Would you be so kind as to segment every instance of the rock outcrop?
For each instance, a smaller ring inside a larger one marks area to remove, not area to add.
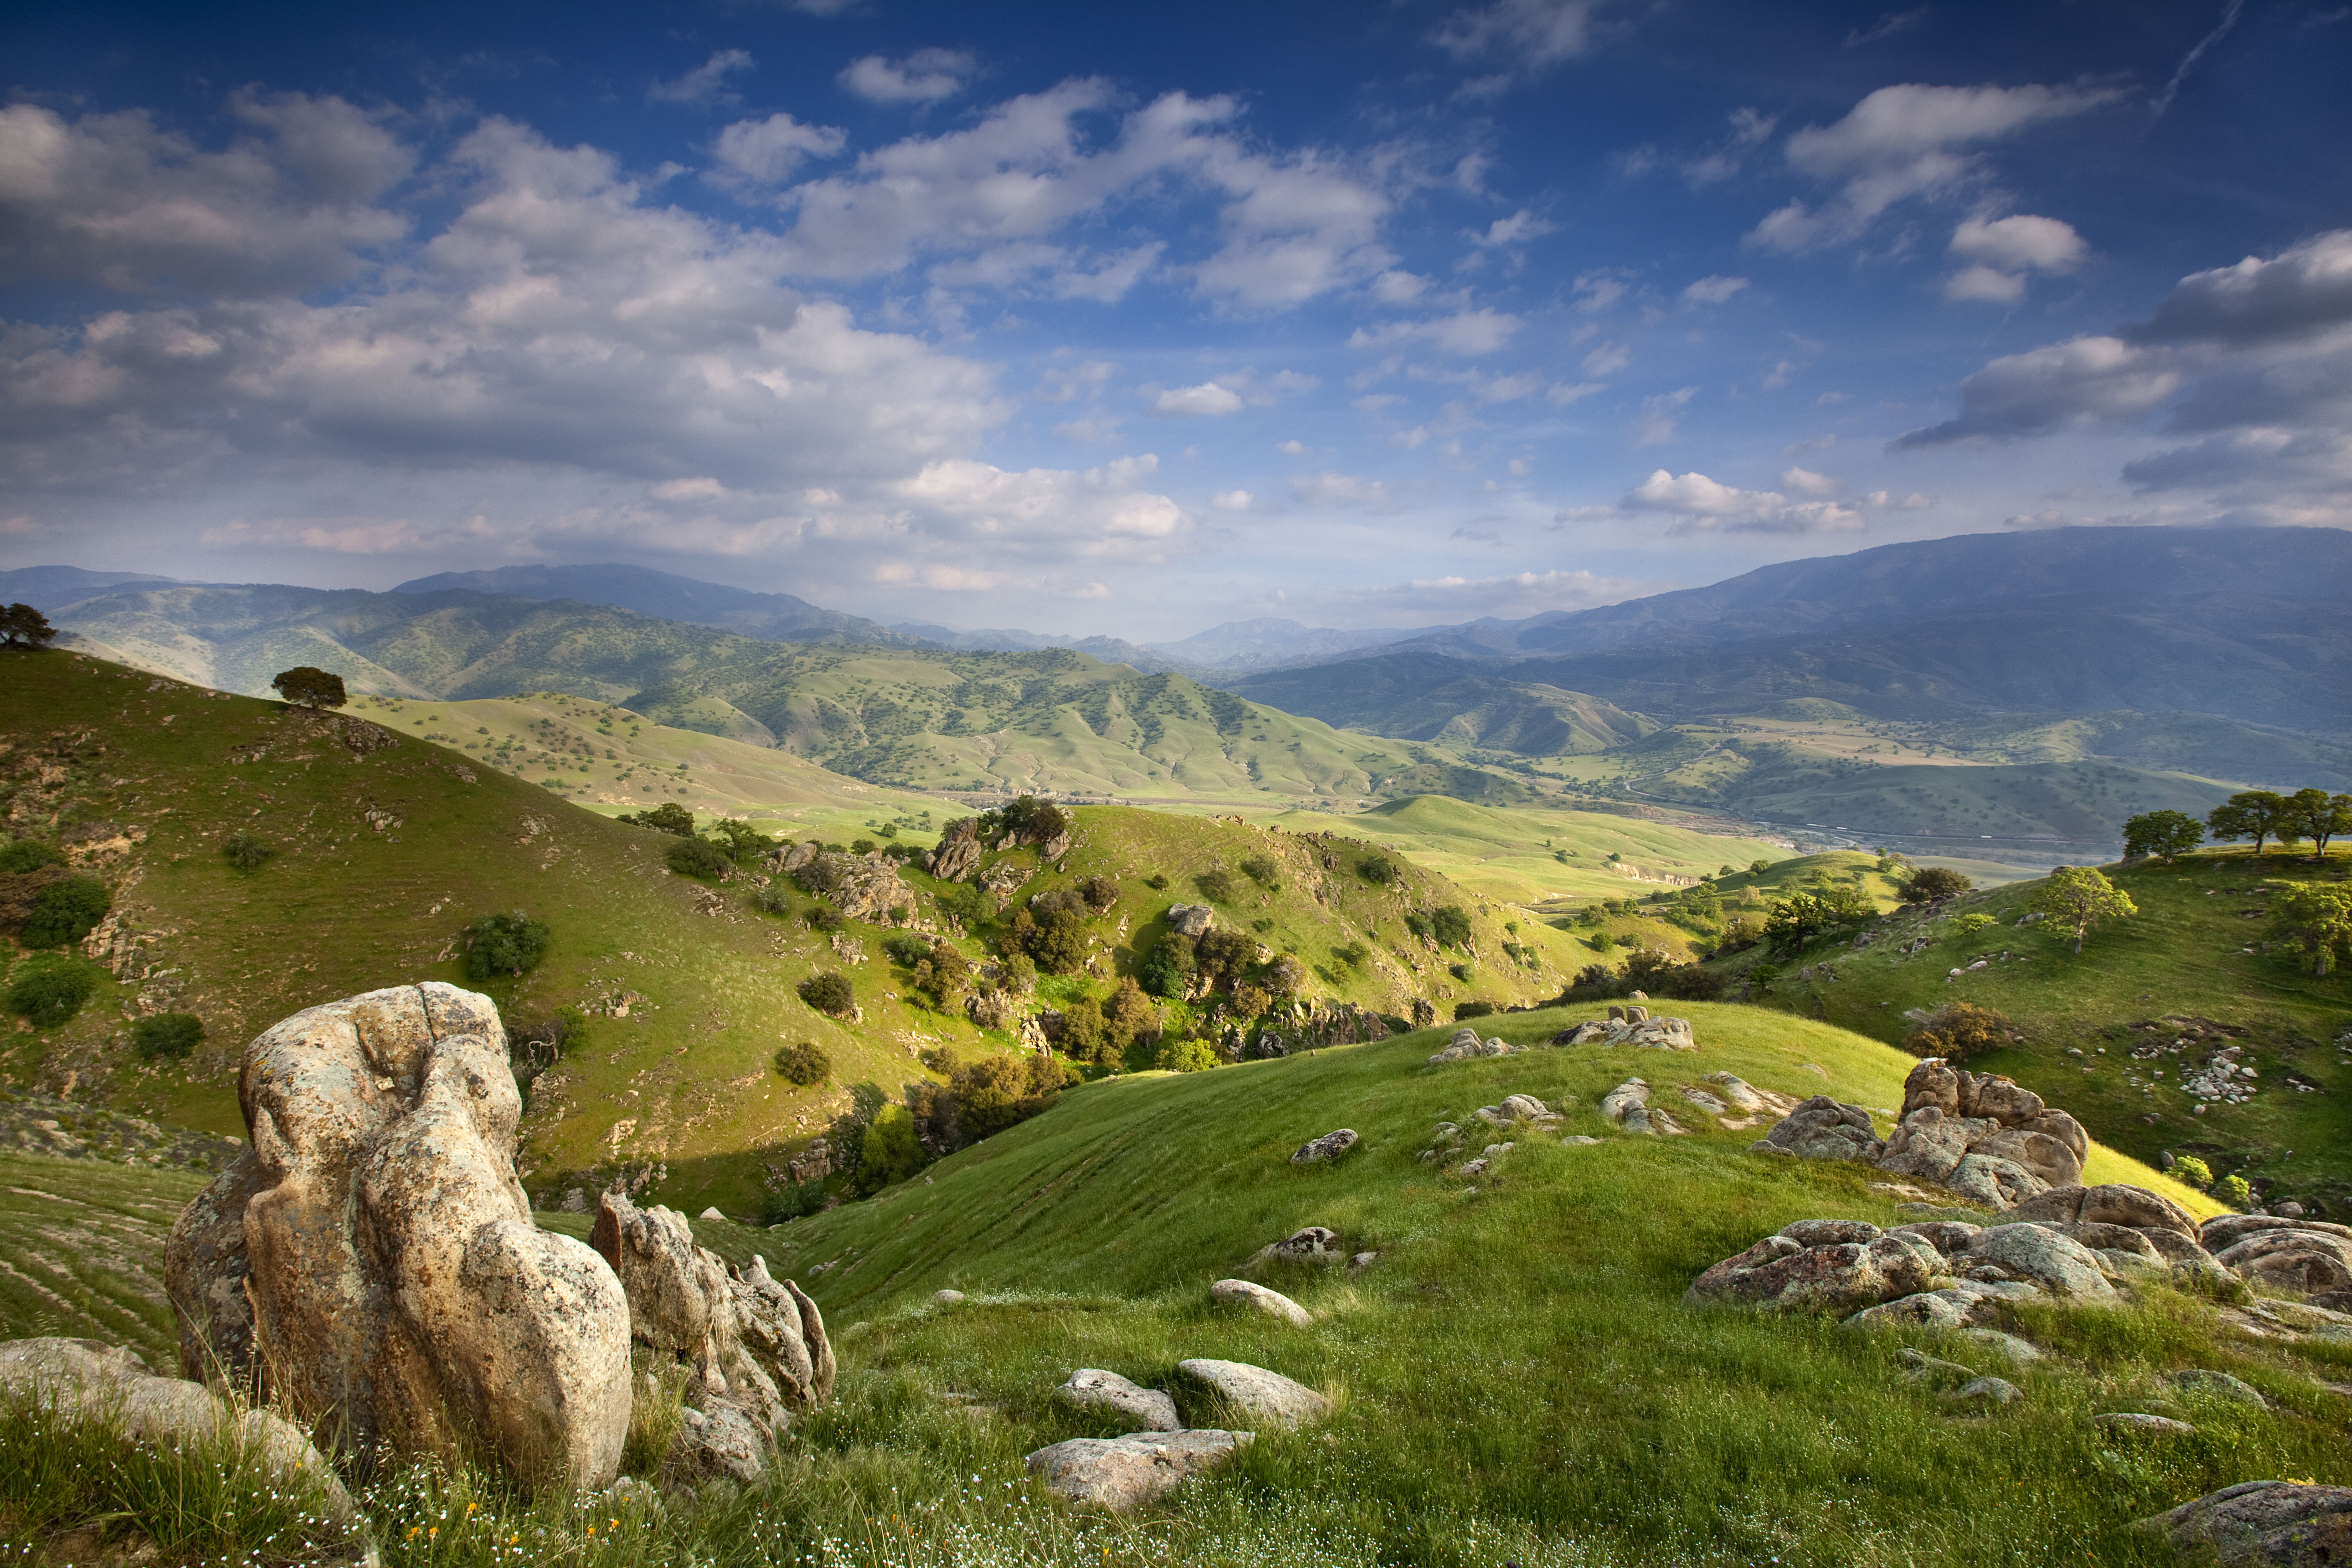
[[[827,898],[845,918],[877,923],[889,923],[893,910],[908,905],[912,893],[899,876],[898,862],[877,851],[865,855],[819,850],[809,854],[796,865],[789,864],[794,852],[810,847],[803,844],[769,858],[797,879],[806,890]]]
[[[1253,1437],[1254,1433],[1211,1429],[1136,1432],[1115,1438],[1073,1438],[1034,1451],[1026,1457],[1027,1468],[1051,1490],[1071,1501],[1124,1512],[1159,1498],[1188,1479],[1220,1464]]]
[[[977,833],[978,818],[960,818],[945,824],[938,845],[922,857],[922,865],[927,872],[942,881],[963,881],[977,868],[984,851]]]
[[[2254,1480],[2222,1489],[2134,1525],[2135,1530],[2164,1540],[2186,1563],[2216,1564],[2222,1568],[2331,1568],[2352,1559],[2352,1489],[2273,1480]]]
[[[762,1258],[738,1271],[696,1243],[684,1217],[661,1205],[640,1210],[620,1193],[606,1193],[601,1198],[591,1243],[620,1279],[626,1295],[631,1333],[636,1343],[686,1369],[685,1401],[690,1413],[665,1465],[671,1475],[755,1479],[764,1467],[765,1451],[789,1425],[792,1412],[829,1396],[836,1368],[817,1307],[792,1282],[772,1279]]]
[[[1984,1207],[2002,1211],[2058,1188],[2079,1187],[2089,1139],[2072,1115],[2047,1108],[2038,1095],[1998,1076],[1974,1074],[1932,1057],[1916,1064],[1906,1079],[1904,1103],[1892,1133],[1878,1140],[1867,1111],[1819,1095],[1801,1103],[1753,1147],[1758,1151],[1816,1158],[1861,1160],[1887,1172],[1936,1183]]]
[[[1224,1279],[1213,1283],[1210,1291],[1212,1300],[1223,1304],[1240,1305],[1300,1328],[1311,1327],[1314,1320],[1311,1313],[1287,1296],[1253,1282],[1237,1279]]]
[[[295,1014],[253,1039],[244,1053],[238,1090],[251,1147],[178,1217],[165,1252],[165,1282],[180,1322],[184,1370],[193,1378],[216,1373],[334,1422],[364,1466],[378,1450],[493,1457],[518,1478],[603,1487],[615,1476],[630,1414],[629,1309],[612,1268],[580,1242],[537,1227],[513,1169],[520,1102],[497,1011],[488,998],[436,982],[369,993]]]
[[[1556,1047],[1572,1047],[1591,1044],[1689,1051],[1697,1049],[1691,1024],[1684,1018],[1651,1016],[1644,1006],[1620,1007],[1612,1005],[1608,1020],[1588,1022],[1552,1036],[1548,1043]]]
[[[1290,1160],[1295,1166],[1338,1161],[1359,1142],[1359,1135],[1353,1129],[1339,1129],[1310,1141],[1295,1152]]]
[[[1205,934],[1215,926],[1215,911],[1213,906],[1205,904],[1194,905],[1179,903],[1171,906],[1165,913],[1166,922],[1172,932],[1195,939]]]
[[[1339,1233],[1324,1226],[1314,1226],[1301,1228],[1285,1238],[1261,1248],[1250,1262],[1276,1261],[1319,1264],[1334,1264],[1347,1260],[1348,1252]]]
[[[1432,1065],[1441,1065],[1460,1060],[1517,1054],[1519,1048],[1509,1045],[1498,1038],[1481,1040],[1475,1029],[1465,1027],[1457,1030],[1447,1046],[1427,1058]]]
[[[2269,1293],[2306,1299],[2322,1307],[2352,1311],[2352,1228],[2329,1223],[2263,1215],[2229,1215],[2208,1220],[2198,1234],[2200,1243],[2218,1262]]]
[[[1286,1056],[1297,1051],[1345,1044],[1365,1043],[1388,1038],[1391,1031],[1380,1014],[1351,1002],[1335,1002],[1326,998],[1301,999],[1268,1016],[1252,1045],[1251,1055],[1261,1058]]]
[[[330,1521],[341,1530],[356,1533],[362,1526],[350,1497],[329,1463],[299,1426],[262,1409],[240,1412],[199,1383],[155,1375],[137,1352],[92,1341],[49,1337],[0,1342],[0,1394],[36,1400],[67,1418],[105,1423],[135,1443],[177,1454],[200,1454],[215,1448],[252,1456],[274,1479],[291,1487],[317,1485]]]

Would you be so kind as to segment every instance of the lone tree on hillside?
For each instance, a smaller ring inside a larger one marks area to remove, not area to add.
[[[2137,915],[2137,907],[2126,894],[2116,889],[2100,871],[2090,868],[2059,867],[2053,870],[2032,906],[2074,935],[2074,952],[2079,954],[2089,929],[2102,920]]]
[[[2130,816],[2124,825],[2124,851],[2126,858],[2160,856],[2168,861],[2195,848],[2205,838],[2204,827],[2187,814],[2167,809]]]
[[[274,676],[271,685],[289,705],[315,710],[342,707],[348,700],[343,681],[338,674],[306,665],[289,669]]]
[[[697,829],[693,813],[675,803],[666,803],[637,814],[618,816],[614,820],[643,826],[688,838],[696,837]]]
[[[1906,904],[1923,904],[1934,902],[1971,890],[1972,883],[1968,877],[1953,868],[1939,867],[1929,867],[1916,870],[1899,888],[1900,900]]]
[[[8,605],[0,614],[0,642],[10,647],[40,647],[47,646],[58,634],[43,614],[32,605],[19,602]]]
[[[2261,856],[2265,839],[2282,834],[2287,806],[2285,798],[2273,791],[2261,790],[2237,793],[2208,814],[2207,824],[2210,838],[2217,843],[2252,838],[2254,855]]]
[[[2318,788],[2305,788],[2286,798],[2284,805],[2282,840],[2291,836],[2310,838],[2315,844],[2314,860],[2323,859],[2330,838],[2339,834],[2352,833],[2352,795],[2338,794],[2332,796]]]
[[[2289,884],[2273,910],[2273,934],[2300,943],[2315,973],[2324,976],[2331,973],[2338,955],[2352,956],[2352,886],[2305,882]]]

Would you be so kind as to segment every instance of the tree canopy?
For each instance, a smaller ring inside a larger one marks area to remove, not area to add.
[[[2330,974],[2338,957],[2352,957],[2352,886],[2305,882],[2289,884],[2273,908],[2273,934],[2299,944],[2316,974]]]
[[[2158,855],[2168,860],[2194,849],[2204,838],[2204,826],[2183,812],[2167,809],[2130,816],[2124,825],[2124,850],[2126,859]]]
[[[1906,904],[1923,904],[1934,902],[1971,890],[1973,884],[1967,876],[1950,868],[1930,867],[1916,870],[1899,888],[1899,896]]]
[[[2236,793],[2207,815],[2207,826],[2211,839],[2217,843],[2252,839],[2256,856],[2262,853],[2264,841],[2282,833],[2286,808],[2286,799],[2273,791],[2258,790]]]
[[[315,709],[341,708],[348,700],[343,681],[338,674],[313,667],[302,666],[282,671],[273,678],[271,685],[289,705]]]
[[[39,647],[47,646],[58,634],[39,610],[29,605],[19,602],[11,604],[0,611],[0,643],[11,647]]]
[[[2059,867],[2045,879],[2032,906],[2074,936],[2074,951],[2079,955],[2090,928],[2104,920],[2134,916],[2138,912],[2133,900],[2094,868]]]
[[[2315,858],[2324,858],[2328,841],[2338,834],[2352,832],[2352,795],[2338,794],[2331,795],[2319,788],[2305,788],[2285,798],[2282,814],[2281,836],[2283,844],[2298,837],[2313,840]]]

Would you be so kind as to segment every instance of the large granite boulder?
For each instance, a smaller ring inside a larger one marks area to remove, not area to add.
[[[1213,906],[1206,904],[1194,905],[1179,903],[1171,906],[1166,912],[1165,919],[1171,931],[1190,938],[1198,938],[1214,928],[1215,911]]]
[[[2056,1187],[2080,1186],[2088,1135],[2070,1115],[2048,1109],[2039,1096],[2001,1077],[1974,1074],[1932,1057],[1918,1063],[1907,1077],[1902,1114],[1877,1163],[1883,1170],[1934,1181],[1990,1208],[2004,1209]]]
[[[1101,1369],[1084,1368],[1074,1371],[1066,1382],[1055,1390],[1053,1397],[1058,1402],[1079,1409],[1102,1410],[1143,1431],[1173,1432],[1184,1429],[1171,1396],[1163,1391],[1144,1388],[1120,1374]]]
[[[877,850],[865,855],[834,851],[814,851],[790,872],[808,891],[826,897],[845,919],[887,924],[894,910],[908,905],[912,892],[899,876],[898,863]]]
[[[1869,1113],[1858,1106],[1843,1104],[1825,1095],[1815,1095],[1801,1102],[1750,1148],[1804,1158],[1853,1160],[1874,1163],[1886,1145],[1876,1137]]]
[[[2352,1489],[2273,1480],[2256,1480],[2232,1485],[2135,1524],[2136,1531],[2165,1540],[2184,1562],[2229,1568],[2331,1568],[2352,1560]]]
[[[1968,1242],[1963,1257],[1993,1266],[2057,1298],[2112,1302],[2116,1294],[2090,1248],[2050,1227],[2029,1222],[1984,1228]]]
[[[686,1370],[685,1398],[689,1415],[666,1463],[669,1474],[690,1479],[715,1476],[749,1480],[761,1473],[765,1451],[790,1424],[792,1412],[829,1396],[836,1368],[818,1309],[792,1281],[775,1281],[761,1258],[739,1271],[695,1242],[685,1217],[661,1205],[639,1210],[622,1194],[602,1195],[590,1241],[621,1280],[627,1299],[631,1334],[637,1343]]]
[[[1210,1292],[1212,1301],[1221,1304],[1242,1306],[1300,1328],[1310,1327],[1314,1321],[1312,1314],[1286,1295],[1253,1282],[1237,1279],[1224,1279],[1213,1283]]]
[[[939,844],[922,857],[922,863],[926,871],[942,881],[963,881],[977,867],[983,852],[977,832],[978,818],[961,818],[945,823]]]
[[[1202,1385],[1241,1413],[1257,1423],[1289,1428],[1328,1415],[1331,1403],[1324,1394],[1281,1374],[1246,1363],[1197,1357],[1178,1363],[1178,1372]]]
[[[189,1377],[220,1376],[331,1420],[364,1467],[379,1450],[493,1458],[519,1479],[604,1486],[616,1474],[631,1409],[628,1306],[614,1271],[588,1247],[535,1226],[513,1167],[520,1102],[498,1013],[488,998],[436,982],[369,993],[295,1014],[252,1040],[243,1055],[238,1094],[250,1141],[247,1153],[182,1212],[165,1250],[164,1280],[180,1322],[183,1366]]]
[[[2203,1240],[2220,1264],[2272,1294],[2305,1298],[2335,1309],[2352,1308],[2352,1228],[2319,1222],[2252,1215],[2221,1216],[2206,1224]]]
[[[35,1401],[66,1418],[103,1423],[135,1443],[183,1456],[226,1449],[251,1457],[278,1482],[292,1489],[316,1485],[330,1523],[354,1534],[363,1528],[352,1501],[330,1464],[298,1426],[268,1410],[240,1409],[198,1383],[155,1375],[137,1352],[92,1341],[49,1337],[0,1342],[0,1394]]]
[[[1558,1047],[1592,1045],[1691,1051],[1697,1048],[1690,1021],[1678,1017],[1649,1016],[1643,1007],[1624,1009],[1612,1007],[1610,1020],[1588,1022],[1553,1035],[1546,1043]]]
[[[1801,1221],[1704,1271],[1685,1291],[1685,1305],[1731,1305],[1849,1315],[1866,1308],[1952,1284],[1954,1271],[1931,1242],[1914,1234],[1883,1233],[1863,1221]]]

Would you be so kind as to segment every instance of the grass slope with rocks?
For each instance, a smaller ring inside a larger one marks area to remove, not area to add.
[[[805,922],[815,900],[785,889],[776,914],[758,910],[751,873],[719,885],[672,873],[665,859],[678,839],[584,811],[457,751],[368,723],[205,690],[68,652],[12,655],[0,697],[0,773],[10,835],[47,843],[113,889],[114,912],[84,948],[106,971],[92,999],[65,1023],[0,1034],[0,1083],[225,1133],[241,1133],[234,1075],[246,1039],[299,1008],[383,986],[438,978],[489,991],[516,1027],[578,1008],[585,1031],[531,1088],[526,1126],[525,1178],[544,1200],[625,1173],[654,1198],[756,1215],[802,1149],[845,1112],[944,1076],[936,1064],[1015,1048],[1013,1036],[922,1005],[867,921],[822,933]],[[1201,898],[1191,879],[1223,868],[1235,882],[1223,910],[1276,956],[1296,951],[1313,994],[1410,1016],[1414,997],[1522,1005],[1558,992],[1566,941],[1407,863],[1389,889],[1321,864],[1343,847],[1247,827],[1121,808],[1080,811],[1076,848],[1051,873],[1025,848],[1024,898],[1102,873],[1119,880],[1117,902],[1091,922],[1096,972],[1048,978],[1045,1001],[1105,994],[1141,954],[1171,903]],[[464,932],[480,916],[518,909],[547,922],[553,939],[545,963],[520,977],[466,978]],[[200,1017],[205,1037],[184,1060],[142,1060],[131,1043],[134,1020],[165,1010]],[[945,888],[908,867],[905,921],[946,937],[976,963],[990,956],[975,935],[953,936],[937,903]],[[1408,935],[1404,912],[1450,904],[1469,913],[1469,946],[1441,953]],[[812,1040],[831,1058],[830,1078],[799,1089],[774,1070],[779,1047]],[[836,971],[850,976],[858,1016],[834,1018],[800,999],[802,982]],[[242,831],[271,852],[251,870],[231,865],[223,846]],[[1241,868],[1259,858],[1278,868],[1265,887]],[[12,975],[46,961],[11,952]]]
[[[1895,1043],[1910,1028],[1905,1015],[1959,1001],[1994,1009],[2016,1025],[2023,1041],[1970,1061],[2008,1076],[2073,1111],[2099,1139],[2152,1163],[2167,1151],[2202,1157],[2218,1175],[2242,1173],[2272,1200],[2318,1201],[2335,1219],[2352,1217],[2352,979],[2311,974],[2284,946],[2266,952],[2270,904],[2288,881],[2341,882],[2352,869],[2352,855],[2332,849],[2324,866],[2302,856],[2230,849],[2104,868],[2140,912],[2095,928],[2078,956],[2049,922],[2019,926],[2043,882],[2028,880],[1973,894],[1930,915],[1900,910],[1886,917],[1865,947],[1829,940],[1780,963],[1810,975],[1778,979],[1764,1002]],[[2232,1046],[2256,1072],[2252,1097],[2241,1102],[2200,1097],[2182,1086],[2210,1058]],[[1767,959],[1759,949],[1725,962],[1737,974]]]

